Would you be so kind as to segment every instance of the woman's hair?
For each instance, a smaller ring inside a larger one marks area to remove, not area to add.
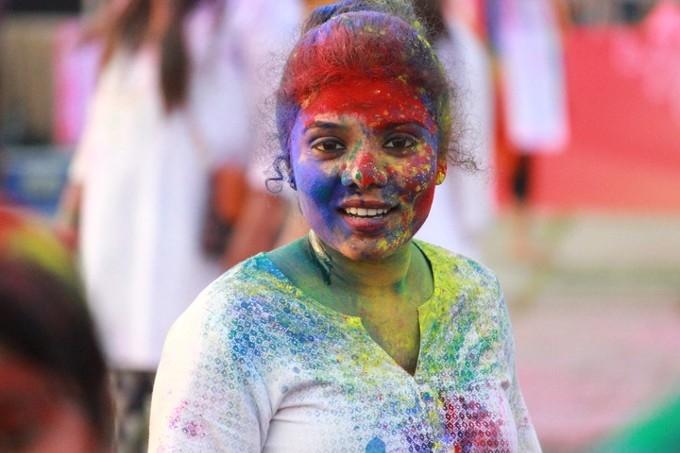
[[[444,0],[414,0],[413,4],[416,14],[420,18],[424,21],[426,27],[427,37],[430,42],[434,44],[441,39],[449,36],[448,30],[445,21],[442,10],[442,4]]]
[[[287,61],[277,95],[276,119],[281,152],[276,156],[273,166],[277,175],[267,182],[273,182],[286,180],[295,188],[290,161],[290,139],[292,129],[305,99],[330,84],[347,79],[347,74],[375,79],[401,79],[422,94],[421,98],[438,126],[439,134],[439,154],[447,154],[449,162],[455,165],[465,165],[469,163],[451,136],[452,115],[451,106],[452,90],[447,76],[428,39],[424,25],[418,18],[411,3],[407,1],[348,0],[317,8],[313,11],[303,26],[302,34]]]
[[[164,106],[167,112],[183,105],[187,97],[189,77],[190,63],[183,34],[183,24],[186,17],[198,4],[205,0],[156,0],[167,9],[168,22],[157,39],[160,45],[160,85]],[[123,7],[113,8],[106,12],[102,22],[95,33],[103,37],[104,47],[101,62],[102,68],[109,62],[117,50],[122,47],[132,51],[137,51],[149,37],[154,19],[153,0],[125,0]]]
[[[81,293],[73,262],[63,260],[68,254],[46,228],[13,211],[0,207],[0,350],[26,362],[38,369],[63,391],[64,395],[81,407],[101,445],[106,445],[110,437],[111,405],[108,390],[106,368],[91,319]]]

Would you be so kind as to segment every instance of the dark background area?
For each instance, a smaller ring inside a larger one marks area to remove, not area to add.
[[[0,0],[0,5],[4,4],[5,8],[10,12],[23,13],[77,13],[81,11],[81,4],[80,0]]]

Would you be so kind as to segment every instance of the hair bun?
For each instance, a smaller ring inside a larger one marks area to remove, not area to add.
[[[418,30],[421,34],[425,35],[417,16],[411,1],[405,0],[343,0],[338,2],[318,7],[309,15],[303,26],[302,32],[303,34],[337,16],[348,13],[355,12],[367,12],[371,11],[393,15],[401,18]]]

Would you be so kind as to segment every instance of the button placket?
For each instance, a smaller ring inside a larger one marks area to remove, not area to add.
[[[436,396],[428,382],[420,377],[415,377],[413,380],[415,386],[414,390],[420,404],[422,416],[423,418],[427,436],[433,441],[439,437],[440,425],[441,425],[436,403]]]

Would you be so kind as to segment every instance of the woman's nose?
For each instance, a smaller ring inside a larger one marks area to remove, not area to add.
[[[355,185],[361,189],[365,189],[371,186],[384,186],[387,181],[387,175],[383,166],[377,160],[373,153],[368,150],[364,151],[362,150],[353,158],[348,162],[342,174],[342,185],[347,186]]]

